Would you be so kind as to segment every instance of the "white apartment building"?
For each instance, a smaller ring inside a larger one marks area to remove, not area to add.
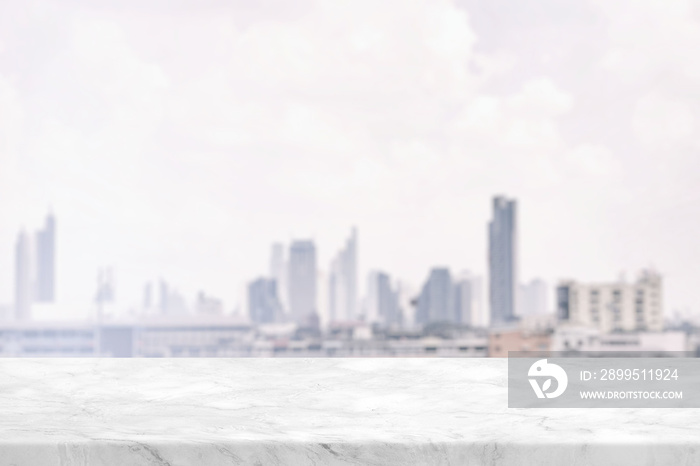
[[[557,288],[557,314],[559,322],[596,328],[605,333],[620,331],[641,331],[658,332],[664,329],[662,277],[657,273],[649,270],[644,270],[635,283],[628,283],[622,280],[612,283],[581,283],[573,281],[562,281]]]

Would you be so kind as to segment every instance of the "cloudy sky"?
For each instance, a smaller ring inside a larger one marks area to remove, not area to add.
[[[267,271],[271,242],[313,237],[324,269],[354,224],[358,226],[362,283],[367,269],[380,268],[419,286],[435,264],[486,273],[488,220],[492,195],[501,193],[518,198],[520,211],[520,272],[521,278],[613,280],[624,270],[631,279],[639,268],[653,265],[665,276],[666,310],[687,309],[700,313],[700,52],[700,2],[599,0],[568,2],[353,0],[315,1],[131,0],[29,0],[21,2],[0,1],[0,303],[12,302],[14,241],[20,228],[37,229],[50,205],[58,218],[58,300],[78,315],[89,312],[98,266],[114,267],[118,294],[125,307],[137,302],[146,279],[162,276],[190,297],[199,290],[224,298],[227,310],[237,305],[243,282]]]

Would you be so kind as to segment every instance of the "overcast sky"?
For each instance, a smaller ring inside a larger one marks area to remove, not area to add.
[[[609,1],[366,1],[80,0],[0,2],[0,304],[13,301],[14,242],[19,228],[37,229],[50,205],[58,218],[58,300],[77,314],[89,312],[98,266],[114,266],[120,300],[126,306],[137,303],[146,279],[162,276],[191,298],[199,289],[224,299],[228,311],[238,303],[243,283],[267,271],[271,242],[312,237],[319,248],[320,266],[324,270],[354,224],[358,227],[362,285],[367,269],[380,268],[419,287],[433,265],[487,273],[487,229],[492,195],[504,194],[518,199],[520,219],[520,275],[523,280],[540,277],[552,284],[562,278],[599,281],[615,280],[623,269],[630,280],[640,268],[653,265],[664,275],[666,309],[700,309],[700,3],[679,1]]]

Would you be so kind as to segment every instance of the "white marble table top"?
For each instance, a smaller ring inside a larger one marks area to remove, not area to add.
[[[450,465],[700,465],[700,409],[508,409],[507,404],[507,359],[0,359],[0,465],[206,465],[347,464],[398,465],[421,464]]]

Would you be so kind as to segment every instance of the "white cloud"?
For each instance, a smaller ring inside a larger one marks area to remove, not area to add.
[[[654,0],[611,2],[597,0],[593,2],[605,14],[610,26],[608,30],[610,41],[610,48],[603,61],[604,65],[630,79],[646,79],[649,75],[661,77],[670,73],[679,73],[689,79],[697,79],[700,75],[700,57],[690,52],[700,46],[700,22],[694,14],[694,0],[678,0],[662,1]]]
[[[687,103],[670,99],[657,94],[650,94],[643,97],[638,101],[633,118],[633,126],[636,136],[643,145],[655,148],[667,149],[672,145],[689,138],[694,138],[696,124],[694,115],[690,107]]]
[[[146,62],[138,56],[134,46],[129,43],[122,27],[110,20],[78,15],[74,20],[69,54],[63,58],[68,62],[71,76],[86,98],[96,100],[99,105],[105,107],[102,111],[108,112],[109,125],[118,125],[120,139],[133,137],[140,132],[145,133],[152,131],[162,118],[164,94],[170,82],[158,65]]]
[[[25,116],[25,112],[20,99],[20,95],[16,87],[9,78],[0,74],[0,157],[3,162],[8,163],[11,158],[16,155],[19,149]]]
[[[600,178],[614,176],[620,169],[613,153],[608,147],[589,144],[585,144],[576,147],[567,154],[566,161],[568,165],[568,176],[574,179],[582,175],[587,177]]]
[[[556,85],[550,78],[543,77],[526,82],[523,87],[522,92],[516,95],[511,98],[509,104],[514,114],[527,116],[529,118],[542,116],[547,117],[557,117],[571,110],[573,106],[573,97],[569,94],[556,86]]]
[[[452,123],[453,135],[464,141],[465,147],[477,142],[481,149],[492,153],[516,150],[520,152],[515,158],[533,157],[538,158],[551,154],[563,146],[557,126],[557,119],[571,110],[573,106],[573,96],[559,88],[548,78],[542,77],[525,82],[519,91],[511,95],[494,95],[478,94],[464,106],[460,114]]]
[[[475,15],[449,1],[345,1],[275,4],[285,12],[221,5],[147,8],[132,4],[56,6],[56,21],[66,36],[53,50],[35,48],[0,31],[5,53],[32,59],[13,61],[18,82],[0,77],[0,140],[23,152],[16,179],[26,180],[21,198],[37,200],[24,208],[42,210],[55,199],[64,257],[80,257],[74,266],[64,260],[64,286],[82,294],[98,262],[114,261],[133,274],[119,283],[138,294],[140,281],[161,273],[188,292],[203,287],[224,297],[232,308],[239,283],[264,270],[270,241],[312,234],[320,244],[322,267],[353,222],[360,226],[363,268],[380,266],[416,282],[438,263],[485,272],[485,232],[490,196],[500,192],[520,197],[523,208],[523,274],[542,274],[552,281],[569,272],[603,279],[617,259],[613,240],[600,240],[599,251],[593,238],[609,238],[618,226],[608,201],[644,195],[639,179],[662,180],[619,140],[598,140],[595,131],[576,141],[561,130],[564,122],[596,128],[616,102],[589,105],[589,96],[608,95],[639,104],[622,115],[612,135],[631,127],[651,154],[670,140],[681,147],[693,135],[697,105],[691,97],[700,62],[691,52],[699,47],[697,25],[688,9],[609,2],[593,2],[609,21],[609,48],[586,56],[581,72],[601,73],[576,82],[559,79],[564,54],[557,43],[546,43],[529,55],[505,42],[495,48],[475,32]],[[507,38],[512,33],[494,18],[492,37]],[[543,25],[560,17],[546,8],[537,14]],[[550,56],[546,66],[535,68],[529,57]],[[684,172],[689,162],[679,154],[673,169]],[[3,223],[3,230],[15,234],[16,223]],[[0,263],[12,260],[6,247]]]

